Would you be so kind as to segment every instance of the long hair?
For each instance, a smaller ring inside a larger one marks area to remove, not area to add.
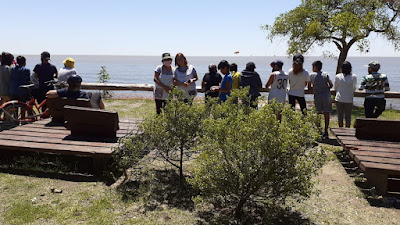
[[[14,57],[11,53],[6,52],[2,52],[1,61],[1,65],[5,65],[9,66],[13,63]]]
[[[184,53],[178,53],[175,58],[175,66],[178,66],[179,67],[177,60],[178,56],[182,57],[184,60],[185,66],[187,66],[188,62],[187,64],[187,60],[186,57],[182,54]]]
[[[342,72],[342,73],[346,76],[351,74],[352,70],[352,66],[350,62],[346,61],[342,64],[341,68]]]

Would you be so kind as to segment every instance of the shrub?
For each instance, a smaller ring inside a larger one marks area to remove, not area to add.
[[[257,110],[239,102],[245,102],[245,91],[240,90],[232,93],[232,97],[226,103],[213,105],[209,111],[210,116],[202,121],[202,135],[196,149],[201,152],[195,163],[193,171],[193,178],[188,180],[203,192],[202,199],[213,203],[223,202],[235,205],[235,215],[239,217],[243,208],[247,201],[257,199],[269,200],[278,203],[284,203],[289,196],[300,200],[305,197],[309,197],[312,192],[313,183],[311,179],[323,165],[324,159],[323,154],[311,148],[319,136],[319,129],[316,125],[317,115],[310,111],[305,117],[299,112],[293,111],[290,107],[275,103],[269,104]],[[278,121],[276,116],[278,112],[282,112],[282,122]]]
[[[111,79],[109,73],[107,71],[105,66],[102,66],[100,72],[98,74],[98,83],[109,83],[107,82]],[[103,98],[111,98],[113,94],[110,90],[102,90],[101,94]]]

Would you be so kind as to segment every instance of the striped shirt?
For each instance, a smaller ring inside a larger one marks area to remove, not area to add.
[[[384,92],[390,90],[389,83],[386,75],[385,74],[377,73],[373,73],[365,76],[361,79],[359,90],[363,90],[365,89],[367,94],[369,94],[370,95],[365,98],[384,98]]]

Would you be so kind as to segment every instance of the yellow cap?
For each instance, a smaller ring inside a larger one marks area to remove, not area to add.
[[[74,63],[75,63],[74,59],[70,58],[68,58],[63,61],[64,66],[72,68],[74,68]]]

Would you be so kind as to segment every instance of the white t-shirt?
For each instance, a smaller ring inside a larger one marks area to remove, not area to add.
[[[304,97],[304,89],[306,85],[306,82],[310,82],[310,78],[309,74],[307,70],[303,69],[303,71],[295,75],[292,68],[288,71],[289,81],[289,86],[290,86],[288,94],[293,96]]]
[[[163,84],[169,87],[173,84],[173,76],[175,68],[172,66],[171,65],[171,70],[167,70],[163,65],[160,65],[156,67],[155,72],[159,73],[160,74],[158,80]],[[156,82],[154,92],[154,98],[156,99],[165,100],[168,98],[168,94],[170,93],[166,92],[161,86],[159,86]]]
[[[174,72],[174,78],[178,80],[180,82],[184,82],[189,81],[189,80],[194,78],[194,74],[198,74],[197,73],[195,69],[192,65],[188,65],[188,66],[182,68],[180,67],[176,68]],[[197,95],[196,86],[195,82],[192,82],[188,87],[180,86],[178,86],[178,90],[182,90],[185,91],[186,97],[187,98],[193,97]]]
[[[62,69],[61,67],[58,73],[58,80],[61,81],[67,81],[67,80],[69,76],[77,74],[77,71],[75,69],[68,67],[63,67]]]
[[[357,80],[357,75],[355,74],[345,76],[343,75],[345,74],[341,73],[336,75],[335,80],[334,88],[336,91],[336,95],[335,100],[339,102],[346,103],[353,103],[354,91],[356,90]]]
[[[270,76],[275,76],[274,82],[271,84],[271,88],[268,97],[268,99],[269,103],[272,99],[276,99],[277,102],[281,103],[285,103],[286,99],[287,90],[288,82],[288,76],[285,72],[281,71],[276,71]]]

